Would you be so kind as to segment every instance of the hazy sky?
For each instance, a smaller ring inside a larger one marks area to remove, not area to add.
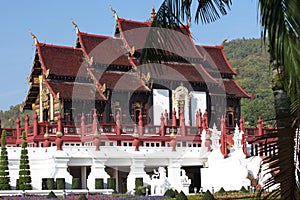
[[[162,0],[74,0],[25,0],[6,0],[8,1],[0,0],[0,56],[1,60],[0,67],[0,110],[6,110],[12,105],[19,104],[25,100],[29,86],[26,82],[26,77],[28,77],[32,67],[35,50],[34,43],[29,33],[30,29],[38,38],[40,42],[62,45],[75,46],[76,34],[71,22],[71,18],[77,23],[81,31],[86,32],[104,35],[112,35],[114,30],[115,22],[114,17],[109,8],[110,4],[118,13],[119,17],[141,21],[146,21],[151,16],[149,15],[153,4],[157,10],[162,2]],[[260,28],[257,16],[257,0],[249,0],[237,1],[233,0],[233,5],[229,14],[217,22],[208,25],[196,24],[192,23],[191,30],[196,43],[206,45],[218,45],[228,36],[230,40],[238,38],[258,38],[260,35]]]

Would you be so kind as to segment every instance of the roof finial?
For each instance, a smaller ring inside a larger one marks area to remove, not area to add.
[[[72,23],[76,31],[77,36],[79,32],[79,30],[78,25],[75,23],[73,19],[71,19],[72,21]]]
[[[37,38],[30,30],[30,34],[33,39],[34,39],[35,45],[37,45],[39,43]]]
[[[221,43],[222,48],[223,47],[225,43],[226,43],[229,38],[229,36],[227,36]]]
[[[113,9],[111,5],[110,4],[110,9],[115,16],[115,19],[118,20],[119,18],[117,14],[116,10]]]
[[[190,15],[187,21],[187,27],[189,28],[191,24],[192,15],[191,17]]]
[[[156,14],[156,12],[153,4],[152,6],[152,10],[150,14],[151,14],[151,21],[153,22],[155,18]]]

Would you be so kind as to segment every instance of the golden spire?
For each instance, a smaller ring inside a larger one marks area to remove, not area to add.
[[[119,18],[117,14],[116,10],[113,9],[111,5],[110,4],[110,9],[115,16],[116,22]]]
[[[37,38],[30,30],[30,34],[33,39],[34,39],[35,45],[37,45],[39,43]]]
[[[153,4],[152,9],[152,10],[150,14],[151,14],[151,21],[153,22],[155,18],[156,14],[156,12]]]
[[[223,47],[225,43],[226,43],[229,38],[229,36],[228,36],[222,41],[220,46],[222,46]]]
[[[79,30],[78,25],[75,23],[73,19],[71,19],[72,21],[72,23],[76,31],[77,36],[79,32]]]

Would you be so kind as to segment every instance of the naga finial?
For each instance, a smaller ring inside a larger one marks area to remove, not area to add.
[[[71,19],[72,21],[72,23],[76,31],[76,35],[77,34],[79,33],[79,29],[77,24],[75,23],[73,19]]]
[[[37,45],[39,43],[37,38],[30,30],[30,34],[33,39],[34,39],[35,45]]]
[[[153,22],[155,18],[156,14],[156,12],[153,4],[152,9],[152,10],[150,14],[151,14],[151,21]]]
[[[115,16],[115,19],[118,20],[119,18],[117,13],[116,10],[113,9],[111,5],[110,4],[110,9]]]
[[[227,36],[221,43],[222,48],[223,47],[225,43],[226,43],[229,38],[229,36]]]

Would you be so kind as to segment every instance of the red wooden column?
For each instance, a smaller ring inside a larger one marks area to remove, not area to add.
[[[160,128],[160,134],[161,136],[165,136],[165,119],[163,113],[161,115],[160,121],[161,119]]]
[[[203,128],[207,130],[208,128],[208,113],[207,109],[206,109],[203,115],[203,120],[204,124],[203,122]]]
[[[167,126],[168,126],[168,114],[167,109],[165,109],[164,116],[164,125]]]
[[[196,118],[196,127],[200,128],[199,127],[199,111],[198,109],[195,116]]]
[[[263,129],[262,125],[262,121],[260,116],[259,115],[258,122],[258,131],[257,135],[260,136],[263,134],[262,128]]]
[[[57,137],[55,141],[56,147],[57,147],[57,151],[61,151],[62,149],[63,140],[62,139],[63,134],[62,131],[62,126],[61,115],[59,112],[58,117],[58,122],[57,120],[58,128],[58,129],[56,133],[56,137]]]
[[[227,142],[226,138],[227,132],[225,118],[223,115],[221,118],[221,151],[225,158],[226,157],[228,156],[227,147]]]
[[[25,117],[25,122],[24,126],[25,126],[26,137],[28,137],[29,131],[29,117],[27,113]]]
[[[246,156],[247,156],[247,151],[246,142],[247,134],[246,136],[245,125],[244,119],[241,115],[240,120],[240,131],[243,131],[244,135],[243,133],[242,137],[243,151]]]
[[[184,113],[182,108],[181,107],[179,112],[180,116],[179,114],[180,122],[180,126],[181,132],[181,136],[184,136],[182,137],[186,136],[186,131],[185,122]]]
[[[19,139],[21,134],[20,133],[20,117],[17,117],[16,122],[16,133],[17,141]]]
[[[200,108],[199,110],[198,124],[199,130],[199,135],[203,134],[202,133],[203,128],[202,121],[202,113]]]
[[[44,135],[44,139],[45,139],[43,144],[43,148],[44,146],[45,148],[50,146],[49,138],[50,138],[48,131],[48,127],[46,124],[46,131]]]
[[[85,134],[85,129],[86,131],[85,124],[85,118],[84,113],[82,113],[81,120],[81,132],[82,138]]]
[[[120,111],[117,111],[116,116],[116,133],[117,135],[121,135],[121,118]]]
[[[143,134],[143,128],[142,113],[142,109],[140,113],[139,112],[138,121],[138,132],[139,136],[142,136]]]
[[[100,138],[99,138],[100,136],[98,130],[97,124],[98,124],[96,109],[94,109],[93,118],[93,128],[94,138],[93,143],[95,147],[96,152],[97,151],[100,151],[99,144],[100,146]]]
[[[171,140],[170,143],[171,148],[172,146],[172,151],[176,151],[176,142],[177,144],[175,137],[176,139],[176,136],[173,131],[170,135]]]
[[[36,136],[38,135],[38,116],[36,112],[34,112],[34,116],[33,127],[33,135]]]
[[[175,107],[172,113],[172,126],[175,126],[173,127],[177,126],[176,119],[176,112]]]

